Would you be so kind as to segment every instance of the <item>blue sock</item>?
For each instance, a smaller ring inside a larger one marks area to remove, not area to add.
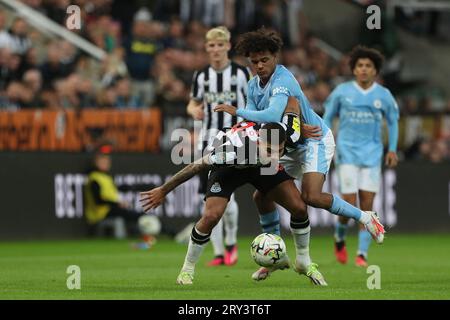
[[[338,221],[335,226],[335,234],[334,232],[335,240],[338,242],[344,241],[348,227],[348,225],[347,224],[343,224]]]
[[[280,230],[280,217],[279,213],[277,209],[273,210],[275,211],[262,215],[260,215],[260,222],[263,232],[268,233],[275,234],[280,236],[281,235]]]
[[[362,254],[367,260],[368,251],[372,238],[370,234],[367,230],[364,229],[359,231],[359,239],[358,250],[357,254],[359,255]]]
[[[336,215],[342,216],[355,219],[357,221],[359,221],[361,217],[361,210],[350,204],[342,199],[338,196],[334,194],[332,194],[333,198],[332,206],[328,210],[332,213]]]

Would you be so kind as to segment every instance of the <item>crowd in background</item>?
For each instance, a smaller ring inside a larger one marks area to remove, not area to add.
[[[272,28],[280,32],[285,43],[280,62],[286,65],[295,75],[316,112],[322,115],[324,101],[336,85],[352,78],[347,55],[337,61],[319,47],[316,39],[308,30],[307,21],[302,14],[302,0],[289,0],[285,1],[265,0],[232,1],[222,0],[154,0],[151,7],[140,7],[134,2],[123,2],[108,0],[22,0],[28,5],[63,26],[67,17],[66,9],[71,3],[81,6],[82,29],[73,31],[106,51],[107,57],[99,63],[85,54],[67,40],[46,40],[22,18],[8,15],[6,10],[0,9],[0,109],[13,110],[32,108],[61,109],[106,108],[134,108],[159,107],[167,114],[184,115],[189,96],[193,72],[208,64],[204,48],[204,35],[210,26],[226,25],[234,36],[261,26]],[[405,157],[439,162],[450,159],[449,136],[437,137],[421,137],[405,150]],[[395,91],[402,115],[415,115],[441,113],[450,113],[450,99],[445,103],[436,100],[430,95],[398,95]],[[232,53],[232,58],[246,65],[247,60]],[[384,83],[384,78],[380,77],[379,82]]]

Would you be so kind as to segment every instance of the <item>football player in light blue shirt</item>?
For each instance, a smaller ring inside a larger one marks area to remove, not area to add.
[[[281,65],[277,65],[277,58],[282,46],[282,41],[278,34],[263,28],[253,32],[249,32],[241,36],[236,46],[237,51],[248,58],[258,74],[249,83],[246,108],[238,110],[232,106],[222,104],[216,107],[214,111],[222,111],[239,116],[250,121],[263,122],[282,121],[290,118],[283,116],[289,97],[295,97],[300,107],[302,123],[318,126],[323,131],[320,139],[307,138],[301,139],[297,145],[289,150],[279,161],[293,178],[302,179],[301,192],[301,199],[305,213],[301,216],[306,216],[307,205],[328,210],[334,214],[354,219],[364,224],[379,243],[383,242],[384,230],[374,212],[365,212],[346,202],[336,195],[322,192],[322,188],[334,153],[335,144],[332,132],[323,121],[312,109],[299,84],[291,72]],[[302,222],[291,219],[290,226],[295,239],[296,255],[295,268],[297,272],[306,274],[310,269],[317,270],[317,265],[311,262],[309,255],[309,249],[310,227],[308,218]],[[254,197],[261,216],[262,225],[275,225],[279,220],[279,215],[273,202],[260,192],[255,191]],[[265,280],[272,270],[262,268],[252,275],[255,280]],[[286,197],[293,196],[286,193]]]
[[[385,164],[391,168],[397,165],[397,157],[396,153],[398,137],[398,128],[399,110],[394,98],[388,89],[375,82],[377,76],[382,66],[383,56],[377,50],[357,45],[350,54],[350,65],[356,80],[343,83],[337,86],[328,98],[325,104],[325,112],[323,119],[331,129],[334,117],[339,117],[339,127],[337,131],[337,145],[335,161],[339,181],[340,191],[344,200],[356,206],[358,196],[361,210],[372,211],[375,196],[380,186],[383,151],[382,131],[383,119],[387,121],[389,140],[388,151],[385,157]],[[335,254],[338,261],[344,265],[347,261],[348,257],[345,245],[345,237],[347,229],[348,218],[340,216],[335,228]],[[355,262],[357,266],[367,267],[367,258],[371,237],[363,226],[359,232],[359,244]]]

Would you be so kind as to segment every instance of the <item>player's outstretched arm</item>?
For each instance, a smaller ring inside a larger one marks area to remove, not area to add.
[[[159,187],[140,193],[140,201],[143,208],[146,213],[148,210],[156,208],[162,204],[164,200],[166,195],[174,189],[197,174],[205,170],[209,170],[212,166],[210,163],[209,155],[207,155],[202,158],[188,165],[181,170],[176,173],[173,177]]]

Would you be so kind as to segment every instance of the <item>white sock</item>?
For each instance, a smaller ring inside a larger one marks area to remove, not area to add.
[[[195,243],[191,238],[189,241],[187,254],[186,254],[184,263],[182,269],[184,271],[193,273],[195,269],[195,266],[208,242],[206,242],[202,244]],[[196,232],[201,236],[206,236],[208,235],[200,232],[196,229]]]
[[[293,236],[296,250],[296,261],[298,265],[302,268],[308,267],[311,263],[311,259],[309,253],[310,231],[310,225],[305,228],[297,229],[291,228],[291,232]]]
[[[214,254],[215,256],[224,255],[223,234],[223,218],[222,218],[213,229],[211,233],[210,239],[213,247]]]
[[[238,219],[239,211],[238,205],[234,198],[234,194],[233,194],[228,204],[223,217],[224,226],[225,234],[225,245],[236,245],[237,241]]]

